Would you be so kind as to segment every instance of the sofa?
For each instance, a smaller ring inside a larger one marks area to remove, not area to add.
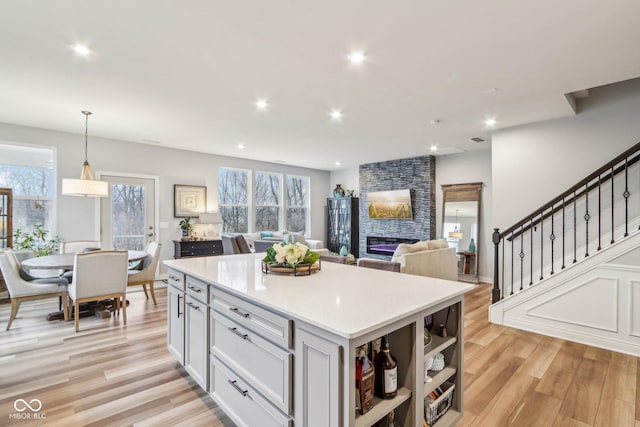
[[[271,245],[277,242],[281,242],[285,240],[290,241],[294,240],[304,244],[314,251],[317,251],[324,248],[324,242],[321,240],[307,239],[300,233],[290,233],[286,231],[282,232],[278,231],[261,231],[263,232],[246,233],[242,233],[250,247],[255,251],[260,252],[264,251],[267,245]],[[255,242],[259,242],[257,246]]]
[[[399,264],[400,272],[404,273],[424,276],[448,280],[456,281],[458,276],[458,261],[455,248],[449,248],[446,240],[433,240],[429,241],[420,241],[413,244],[399,244],[394,253],[390,261],[374,259],[362,258],[357,262],[359,266],[366,267],[381,268],[380,263],[389,263],[389,269],[398,269],[393,264]],[[376,266],[372,265],[367,265],[367,263],[376,264]]]

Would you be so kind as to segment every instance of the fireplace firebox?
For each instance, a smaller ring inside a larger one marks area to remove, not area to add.
[[[370,236],[366,236],[366,253],[373,254],[392,256],[397,247],[400,243],[408,243],[412,244],[418,242],[420,239],[408,238],[388,237]]]

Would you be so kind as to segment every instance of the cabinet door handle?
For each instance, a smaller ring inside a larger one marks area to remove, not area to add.
[[[228,327],[228,331],[229,330],[236,335],[245,340],[249,339],[247,334],[243,334],[238,331],[237,328],[233,327]]]
[[[249,318],[250,316],[250,314],[248,313],[244,313],[240,311],[237,307],[235,308],[231,308],[231,307],[228,309],[236,314],[241,316],[245,318]]]
[[[188,288],[198,293],[202,292],[201,289],[197,288],[194,286],[189,286]]]
[[[200,307],[190,302],[185,303],[190,307],[198,311],[200,311]]]
[[[177,294],[177,305],[178,303],[177,310],[177,318],[180,318],[181,314],[184,314],[180,312],[180,301],[182,297],[181,294]]]
[[[229,383],[241,394],[245,397],[247,396],[249,391],[248,390],[244,390],[240,387],[238,386],[237,381],[238,380],[228,380]]]

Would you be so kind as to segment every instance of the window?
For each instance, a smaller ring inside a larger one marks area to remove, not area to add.
[[[240,169],[225,168],[221,167],[218,171],[218,189],[219,209],[223,219],[223,232],[248,232],[249,218],[249,171]]]
[[[31,232],[36,224],[42,225],[44,230],[52,233],[54,226],[53,222],[54,204],[55,175],[54,170],[53,150],[48,148],[40,148],[17,145],[0,145],[0,187],[12,188],[13,192],[13,228],[14,232],[18,229],[27,232]]]
[[[262,231],[276,231],[281,229],[280,224],[280,218],[282,194],[282,175],[278,174],[262,172],[255,172],[255,230]]]
[[[309,186],[309,177],[287,176],[286,179],[287,194],[286,221],[286,230],[294,232],[300,232],[309,235],[307,227],[308,223],[310,209]]]

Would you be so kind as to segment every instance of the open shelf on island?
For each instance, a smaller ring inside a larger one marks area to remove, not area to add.
[[[457,371],[455,367],[451,366],[448,366],[443,369],[431,377],[432,381],[424,384],[424,396],[426,396],[442,384],[446,380],[455,375]]]
[[[458,339],[454,336],[444,338],[437,335],[431,334],[431,342],[427,345],[424,346],[424,352],[425,356],[434,354],[440,352],[455,343]]]
[[[355,427],[369,427],[389,413],[411,397],[412,391],[405,387],[399,387],[395,398],[391,399],[382,399],[374,396],[374,404],[373,408],[363,415],[357,415],[355,421]]]

